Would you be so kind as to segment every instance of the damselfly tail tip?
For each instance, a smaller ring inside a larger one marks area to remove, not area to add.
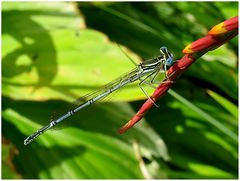
[[[33,138],[32,140],[31,136],[27,137],[24,141],[24,144],[25,146],[29,144],[29,143],[33,141]]]

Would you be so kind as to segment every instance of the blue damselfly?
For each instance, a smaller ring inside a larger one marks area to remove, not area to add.
[[[103,89],[100,89],[83,97],[84,102],[79,105],[75,108],[69,111],[56,119],[52,120],[49,124],[41,128],[31,135],[24,140],[24,145],[26,145],[33,141],[35,139],[40,135],[64,120],[69,117],[71,116],[80,110],[106,97],[112,93],[113,92],[128,84],[132,83],[138,80],[140,80],[139,85],[142,90],[147,96],[149,98],[142,86],[143,83],[150,85],[150,87],[152,83],[153,85],[156,78],[159,73],[166,73],[167,69],[174,63],[173,56],[168,50],[166,47],[161,47],[160,50],[161,55],[153,59],[147,60],[138,65],[132,70],[106,85]],[[150,83],[145,81],[152,76]]]

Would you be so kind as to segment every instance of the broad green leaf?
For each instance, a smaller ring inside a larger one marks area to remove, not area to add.
[[[5,136],[14,142],[20,154],[16,156],[16,162],[25,165],[35,164],[30,170],[28,167],[18,167],[17,169],[22,173],[24,178],[103,178],[143,178],[139,169],[138,162],[132,148],[132,142],[139,139],[141,148],[144,156],[154,155],[163,158],[164,160],[168,159],[168,154],[163,142],[159,136],[155,134],[153,130],[145,124],[141,124],[130,132],[122,136],[117,134],[117,130],[123,123],[123,121],[129,119],[133,113],[128,105],[123,103],[114,104],[96,105],[85,110],[68,120],[69,124],[63,129],[55,131],[51,131],[41,136],[34,142],[27,146],[23,146],[23,140],[29,135],[41,127],[46,119],[47,112],[52,112],[48,109],[54,109],[54,105],[58,105],[67,104],[59,101],[39,103],[30,101],[14,101],[10,99],[4,99],[5,105],[3,115],[4,120],[3,124]],[[29,111],[32,106],[36,110]],[[129,170],[129,167],[133,167],[137,169]],[[67,170],[65,173],[62,169]],[[99,126],[100,122],[102,126]]]
[[[83,22],[82,18],[73,12],[55,12],[55,9],[48,11],[44,11],[40,7],[34,15],[31,11],[24,10],[20,11],[8,10],[3,10],[3,44],[2,55],[3,79],[3,95],[17,99],[38,100],[46,100],[50,98],[58,99],[59,98],[71,101],[89,92],[94,91],[109,82],[134,68],[134,66],[131,62],[119,48],[115,43],[111,43],[105,35],[96,31],[79,27],[83,25],[78,22]],[[121,100],[132,100],[145,98],[145,95],[140,92],[138,86],[135,84],[129,86],[116,97],[112,99]],[[139,61],[138,56],[129,54],[133,59]],[[62,6],[72,7],[70,4]],[[52,11],[54,15],[50,13]]]

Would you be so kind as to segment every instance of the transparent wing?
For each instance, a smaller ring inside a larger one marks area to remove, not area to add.
[[[124,81],[130,79],[130,78],[138,73],[138,68],[136,68],[134,69],[129,72],[122,75],[109,83],[98,89],[97,90],[83,96],[79,98],[76,101],[72,102],[76,105],[80,105],[85,102],[92,99],[97,96],[105,92],[119,84]],[[100,99],[97,101],[101,101],[107,97],[104,97]]]
[[[73,102],[65,105],[65,106],[58,110],[53,112],[54,114],[51,115],[50,123],[53,120],[57,119],[59,117],[70,110],[71,110],[92,99],[98,96],[99,95],[104,93],[110,89],[121,83],[122,81],[129,80],[130,78],[138,73],[138,69],[136,66],[136,68],[120,76],[114,80],[104,86],[100,88],[95,91],[89,93],[77,99]],[[53,130],[60,129],[64,127],[66,127],[72,124],[68,121],[63,121],[61,124],[56,127],[53,128]],[[120,90],[118,89],[117,89],[107,96],[100,98],[97,102],[101,101],[102,103],[103,101],[104,100],[110,100],[107,98],[111,98],[113,94],[114,94]]]

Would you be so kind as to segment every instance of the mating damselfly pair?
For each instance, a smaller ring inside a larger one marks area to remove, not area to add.
[[[152,87],[154,84],[158,84],[160,83],[155,81],[158,75],[164,73],[166,78],[168,78],[166,73],[169,67],[175,63],[172,53],[170,53],[166,47],[160,47],[160,54],[158,57],[144,61],[138,65],[132,70],[126,74],[123,75],[108,84],[102,89],[100,89],[83,97],[84,102],[79,105],[75,108],[62,115],[56,119],[52,120],[49,124],[41,128],[31,135],[24,140],[24,145],[28,144],[38,137],[40,135],[56,125],[74,114],[80,110],[106,97],[116,90],[118,90],[124,86],[139,80],[139,86],[146,96],[151,99],[143,88],[141,84],[146,84]],[[149,83],[146,81],[150,79]],[[152,100],[155,105],[154,101]]]

